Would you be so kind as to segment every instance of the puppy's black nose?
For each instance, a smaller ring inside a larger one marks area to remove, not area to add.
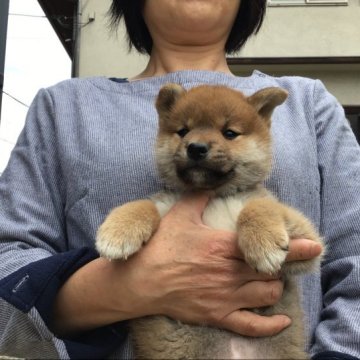
[[[208,145],[200,143],[192,143],[188,145],[187,150],[187,154],[190,159],[197,161],[201,160],[205,158],[206,158],[209,149]]]

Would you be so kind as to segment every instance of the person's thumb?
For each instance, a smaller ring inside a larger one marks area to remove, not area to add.
[[[200,193],[188,193],[182,196],[180,200],[175,204],[171,211],[175,214],[175,213],[179,216],[187,218],[191,221],[195,223],[202,223],[202,215],[209,201],[210,197],[210,193],[206,192]]]

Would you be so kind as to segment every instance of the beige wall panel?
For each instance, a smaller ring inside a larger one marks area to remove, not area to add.
[[[255,37],[249,40],[248,44],[240,51],[239,55],[246,57],[291,57],[314,56],[324,57],[333,56],[360,56],[360,0],[349,0],[348,6],[312,6],[268,7],[266,17],[262,28],[259,34]]]
[[[79,77],[97,76],[95,75],[106,76],[110,76],[129,77],[137,74],[144,68],[147,62],[147,57],[138,54],[134,51],[129,54],[128,47],[125,37],[123,27],[119,29],[118,33],[110,31],[108,21],[107,12],[111,3],[111,0],[80,0],[81,3],[82,23],[85,24],[91,16],[95,16],[95,21],[81,28],[80,32]]]

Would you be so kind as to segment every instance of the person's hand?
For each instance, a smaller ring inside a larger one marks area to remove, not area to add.
[[[213,325],[245,335],[254,336],[269,336],[277,333],[289,325],[290,319],[283,315],[264,317],[247,310],[252,308],[273,305],[281,298],[283,288],[281,281],[275,276],[268,276],[254,272],[242,259],[242,255],[236,245],[236,234],[229,232],[210,229],[202,223],[201,216],[208,201],[206,194],[194,197],[187,197],[179,201],[161,222],[160,227],[151,240],[136,254],[125,261],[109,261],[103,258],[99,258],[83,266],[68,279],[57,294],[54,305],[52,330],[61,337],[122,321],[148,315],[162,314],[187,323]],[[318,255],[321,250],[318,245],[306,240],[295,240],[290,243],[288,261],[309,259]]]
[[[162,220],[159,229],[146,246],[126,262],[119,264],[122,274],[127,274],[122,293],[128,297],[127,301],[132,305],[130,318],[158,314],[162,314],[186,323],[199,324],[206,324],[223,328],[248,336],[268,336],[278,333],[290,324],[290,319],[282,314],[269,317],[261,316],[246,309],[273,305],[280,300],[283,288],[282,283],[277,277],[256,273],[242,259],[242,255],[237,247],[235,233],[210,229],[202,223],[201,216],[209,197],[205,195],[187,196],[179,201]],[[314,257],[320,253],[321,248],[309,240],[295,240],[291,242],[288,261],[304,260]]]

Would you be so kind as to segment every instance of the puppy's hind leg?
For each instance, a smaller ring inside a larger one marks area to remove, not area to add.
[[[110,259],[126,259],[140,249],[143,244],[147,242],[158,228],[160,221],[160,215],[154,203],[149,200],[139,200],[133,202],[127,203],[112,210],[98,230],[96,240],[96,247],[101,256]]]

